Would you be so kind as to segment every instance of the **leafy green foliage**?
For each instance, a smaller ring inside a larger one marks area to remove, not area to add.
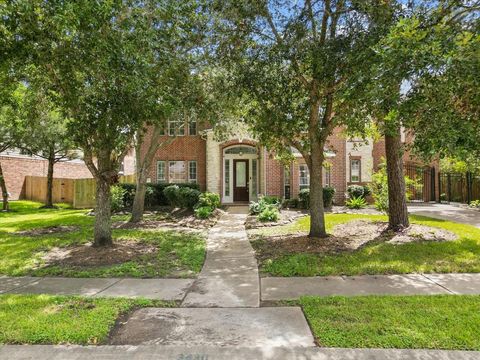
[[[477,208],[480,209],[480,200],[473,200],[475,201],[471,201],[469,205],[469,206],[473,208]]]
[[[146,187],[145,206],[148,208],[153,209],[157,207],[169,205],[169,202],[164,193],[164,189],[170,186],[175,185],[179,187],[188,187],[194,189],[199,190],[199,185],[196,183],[180,183],[176,184],[166,183],[147,183]],[[133,203],[134,198],[136,189],[136,184],[121,183],[117,185],[125,189],[124,202],[126,208],[131,208]]]
[[[258,215],[258,219],[262,222],[275,222],[279,220],[280,214],[278,208],[272,205],[267,205]]]
[[[122,210],[125,206],[124,202],[124,198],[126,193],[126,191],[123,187],[116,185],[115,185],[110,188],[111,198],[111,206],[112,212],[118,212]]]
[[[458,350],[480,350],[480,341],[477,335],[480,324],[480,316],[477,310],[480,305],[480,296],[438,295],[436,296],[369,296],[347,297],[303,297],[296,303],[302,306],[305,315],[319,344],[326,347],[351,348],[445,349]]]
[[[249,209],[249,213],[253,215],[257,215],[263,212],[265,209],[270,208],[275,208],[279,209],[281,206],[281,202],[280,198],[273,196],[263,196],[259,198],[258,202],[253,202],[255,201],[250,202]]]
[[[211,207],[209,206],[200,206],[202,207],[198,207],[194,210],[195,214],[196,217],[202,219],[206,219],[210,217],[213,213],[213,211]]]
[[[350,209],[361,209],[365,208],[368,204],[365,199],[366,198],[360,197],[352,197],[348,199],[347,199],[345,203],[346,206]]]
[[[190,187],[180,187],[177,185],[171,185],[164,188],[163,192],[168,202],[172,206],[182,208],[186,208],[193,209],[196,204],[198,203],[201,192],[197,190]]]
[[[383,163],[379,166],[379,170],[372,175],[372,181],[370,185],[374,202],[376,209],[385,213],[388,213],[389,209],[388,201],[388,179],[385,164]],[[416,186],[416,181],[405,175],[405,181],[407,189]],[[405,195],[408,201],[410,195],[411,194],[407,191]]]
[[[365,198],[371,194],[371,192],[370,188],[366,185],[362,186],[363,185],[349,185],[347,188],[347,193],[349,198]]]
[[[323,189],[323,204],[325,208],[329,208],[332,206],[333,202],[333,198],[336,192],[335,188],[331,186],[324,186]],[[310,189],[302,189],[299,193],[299,205],[304,208],[309,208],[310,206]]]
[[[198,204],[197,202],[196,207],[208,207],[213,210],[219,207],[220,205],[220,195],[215,193],[207,192],[203,192],[199,197]]]

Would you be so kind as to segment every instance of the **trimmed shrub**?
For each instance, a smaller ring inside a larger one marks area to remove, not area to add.
[[[324,208],[329,208],[332,206],[333,202],[333,197],[336,191],[333,187],[329,186],[325,186],[324,188],[323,186],[323,198]],[[301,206],[301,207],[309,209],[310,205],[310,189],[302,189],[299,193],[299,202]]]
[[[274,222],[278,221],[280,216],[278,208],[273,205],[269,204],[266,208],[262,210],[258,216],[258,219],[263,222]]]
[[[186,187],[194,189],[199,190],[199,185],[196,183],[181,183],[177,184],[167,183],[146,183],[146,189],[145,204],[146,208],[152,208],[169,205],[169,202],[164,193],[164,189],[170,186],[175,185],[181,188]],[[130,208],[132,207],[135,194],[136,186],[135,184],[126,183],[117,184],[126,190],[124,197],[124,203],[126,208]]]
[[[126,190],[120,186],[116,185],[114,185],[110,188],[111,200],[111,211],[113,212],[117,212],[123,209],[124,207],[124,196],[126,192]]]
[[[209,192],[205,192],[201,194],[200,194],[198,202],[195,206],[197,208],[204,207],[208,207],[213,210],[219,207],[220,205],[220,198],[219,194]]]
[[[195,214],[196,217],[202,219],[206,219],[210,217],[213,213],[213,211],[211,207],[207,206],[201,206],[203,207],[199,207],[194,210]]]
[[[368,186],[356,185],[351,185],[347,187],[347,191],[348,197],[349,199],[358,198],[364,198],[364,199],[371,194],[370,188]]]
[[[198,190],[186,187],[182,187],[182,188],[177,187],[177,192],[176,196],[178,203],[179,208],[184,208],[193,209],[196,204],[198,203],[201,192]]]
[[[174,207],[179,207],[180,205],[179,204],[180,202],[178,198],[179,189],[178,185],[173,185],[166,187],[163,191],[164,195],[167,200],[168,204]]]
[[[366,201],[363,197],[355,197],[348,199],[346,202],[346,206],[351,209],[360,209],[364,208],[368,205]]]
[[[308,189],[304,189],[300,190],[299,195],[299,203],[302,208],[308,209],[310,206],[310,189],[306,188]]]
[[[264,196],[259,198],[258,202],[256,202],[252,201],[249,206],[249,210],[250,214],[255,215],[259,214],[268,207],[275,207],[278,211],[282,206],[280,198],[273,196]]]
[[[326,186],[324,187],[323,188],[323,198],[324,208],[329,208],[332,206],[333,202],[333,198],[335,194],[336,190],[331,186]]]

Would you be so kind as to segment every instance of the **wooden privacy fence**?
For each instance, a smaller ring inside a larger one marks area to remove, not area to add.
[[[85,179],[54,178],[53,183],[53,203],[66,203],[70,204],[75,208],[90,208],[95,206],[95,195],[96,183],[93,178]],[[47,177],[26,176],[25,181],[24,199],[29,200],[43,202],[46,200],[47,186]],[[119,182],[124,183],[135,183],[135,175],[119,176]]]

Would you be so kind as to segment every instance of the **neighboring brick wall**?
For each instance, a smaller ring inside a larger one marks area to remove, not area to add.
[[[7,188],[10,194],[10,200],[17,200],[22,198],[24,184],[26,176],[47,176],[48,164],[47,160],[26,157],[0,156],[0,160],[5,178]],[[61,162],[54,165],[54,178],[91,178],[92,176],[86,165],[82,162]]]
[[[199,135],[191,136],[188,135],[175,138],[172,142],[160,147],[155,156],[150,169],[149,170],[149,176],[152,182],[156,182],[157,180],[156,168],[158,160],[169,161],[197,161],[197,181],[202,191],[206,190],[206,140]],[[142,147],[142,153],[143,155],[146,151],[148,145],[146,141]],[[162,136],[160,140],[161,142],[168,140],[168,136]],[[166,176],[168,182],[168,161],[166,167]]]

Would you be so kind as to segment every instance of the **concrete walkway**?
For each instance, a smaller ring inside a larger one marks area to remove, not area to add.
[[[29,294],[79,295],[81,296],[110,297],[142,298],[179,301],[183,299],[187,291],[193,283],[194,279],[129,279],[107,278],[71,278],[47,277],[43,278],[33,277],[0,277],[0,293]]]
[[[227,213],[222,216],[214,227],[210,229],[207,241],[207,254],[205,263],[199,276],[190,289],[182,304],[183,307],[259,307],[260,299],[260,287],[258,267],[253,249],[248,240],[244,224],[247,214]]]
[[[158,360],[243,360],[247,359],[252,360],[260,359],[265,360],[384,360],[480,360],[480,352],[456,351],[421,350],[369,349],[341,349],[306,347],[271,347],[257,348],[235,347],[203,347],[193,346],[189,347],[156,345],[132,346],[61,346],[39,345],[30,346],[14,345],[0,347],[0,359],[65,360],[102,359],[122,360],[127,359]]]
[[[292,277],[288,278],[270,277],[261,279],[262,301],[272,301],[294,299],[307,295],[318,296],[328,296],[339,295],[348,296],[371,295],[432,295],[439,294],[480,295],[480,274],[410,274],[406,275],[368,275],[347,277],[343,276],[321,277]]]
[[[421,215],[443,220],[451,221],[465,224],[474,226],[480,228],[480,211],[475,210],[453,205],[445,204],[420,204],[418,205],[411,205],[408,207],[408,211],[413,214]]]

